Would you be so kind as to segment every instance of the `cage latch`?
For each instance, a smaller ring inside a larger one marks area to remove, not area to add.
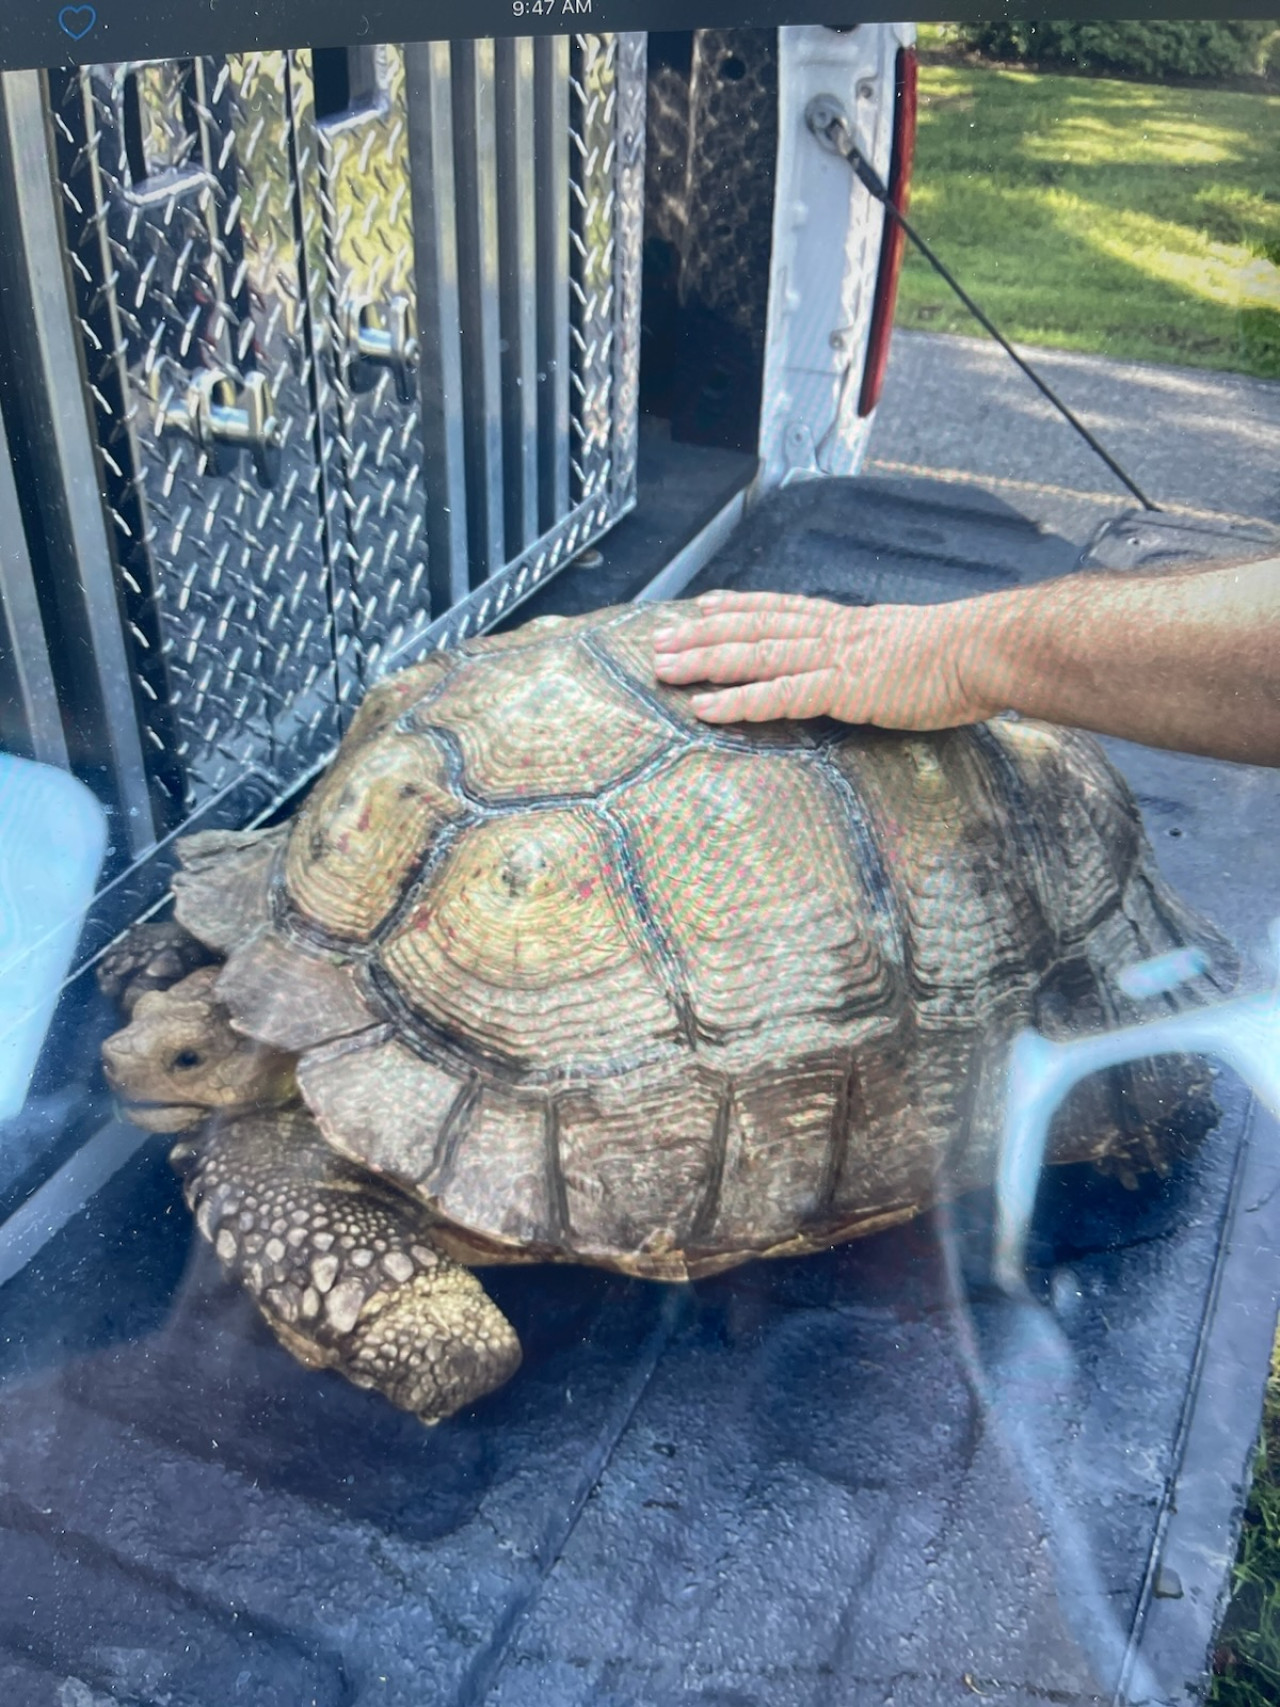
[[[259,372],[248,373],[240,381],[223,371],[207,370],[190,379],[182,396],[158,399],[158,431],[187,437],[204,452],[206,473],[217,477],[234,474],[242,452],[249,452],[259,485],[272,489],[279,480],[283,436],[268,378]]]
[[[416,394],[415,365],[418,351],[409,299],[398,295],[389,299],[384,308],[369,302],[352,301],[347,310],[347,347],[349,354],[349,382],[353,391],[364,392],[372,390],[385,370],[393,375],[397,398],[403,404],[411,404]]]

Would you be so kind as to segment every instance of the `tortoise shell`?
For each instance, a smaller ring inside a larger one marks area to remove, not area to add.
[[[1090,739],[1014,720],[920,738],[809,722],[710,728],[651,673],[652,631],[673,607],[623,606],[475,641],[391,677],[368,694],[334,762],[291,825],[210,855],[192,841],[175,887],[180,921],[228,958],[217,988],[239,1030],[298,1055],[299,1088],[330,1145],[412,1191],[484,1253],[596,1262],[663,1279],[708,1273],[753,1256],[805,1251],[906,1219],[931,1202],[990,1179],[999,1127],[1004,1045],[1027,1022],[1054,1034],[1149,1017],[1114,978],[1130,962],[1188,942],[1225,946],[1176,901],[1157,874],[1127,787]],[[1186,1062],[1131,1068],[1119,1103],[1112,1087],[1082,1092],[1054,1159],[1140,1153],[1160,1120],[1192,1093]]]

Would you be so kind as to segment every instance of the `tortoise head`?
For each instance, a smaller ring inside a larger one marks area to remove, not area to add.
[[[196,1126],[212,1112],[240,1114],[285,1103],[296,1095],[295,1058],[246,1038],[232,1028],[226,1008],[215,999],[214,988],[220,967],[204,967],[167,989],[144,994],[135,1004],[129,1025],[103,1042],[105,1074],[129,1119],[148,1131],[175,1132]]]

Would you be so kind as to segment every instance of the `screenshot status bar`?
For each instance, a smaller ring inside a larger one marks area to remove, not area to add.
[[[735,25],[827,24],[839,28],[897,17],[887,1],[862,5],[844,0],[678,0],[264,0],[163,0],[12,0],[0,9],[0,71],[295,47],[338,47],[369,42],[442,40],[591,31],[674,30]]]
[[[660,31],[737,26],[824,25],[843,30],[868,22],[892,22],[906,15],[916,22],[950,21],[988,15],[1091,18],[1202,17],[1205,0],[1047,0],[982,4],[982,0],[934,0],[904,8],[888,0],[176,0],[0,0],[0,71],[300,47],[332,48],[379,42],[404,42],[591,31]],[[1231,17],[1271,16],[1276,0],[1232,0]]]

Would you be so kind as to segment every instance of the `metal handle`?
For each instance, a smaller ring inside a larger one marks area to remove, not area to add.
[[[235,473],[242,451],[249,451],[259,485],[271,489],[279,481],[283,435],[268,379],[262,373],[249,373],[240,382],[225,372],[206,370],[191,379],[181,399],[158,399],[160,432],[178,433],[192,441],[205,453],[207,473],[221,477]]]
[[[370,302],[353,301],[347,308],[348,378],[352,391],[363,392],[373,389],[385,369],[393,374],[397,399],[404,404],[412,403],[416,395],[416,363],[418,350],[409,298],[397,295],[381,308]]]

